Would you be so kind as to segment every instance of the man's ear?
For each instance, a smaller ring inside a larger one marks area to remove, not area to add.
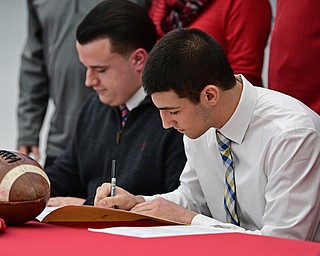
[[[217,86],[213,85],[207,85],[202,91],[200,95],[200,100],[204,103],[210,105],[217,105],[220,99],[220,90]]]
[[[132,54],[132,59],[137,71],[140,72],[142,72],[144,68],[144,66],[148,56],[148,54],[146,50],[142,48],[137,48]]]

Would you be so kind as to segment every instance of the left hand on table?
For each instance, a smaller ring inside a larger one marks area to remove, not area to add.
[[[64,206],[69,205],[83,205],[85,201],[85,199],[74,197],[51,197],[48,202],[47,206],[52,207]]]
[[[179,222],[187,224],[191,224],[192,219],[199,213],[194,212],[161,197],[160,197],[155,198],[155,199],[138,204],[130,210],[137,213],[139,213],[144,214],[177,222]]]

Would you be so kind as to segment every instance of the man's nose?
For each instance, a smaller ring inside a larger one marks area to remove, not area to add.
[[[87,87],[91,87],[97,85],[99,81],[98,80],[94,73],[94,71],[89,68],[88,68],[86,72],[86,75],[85,84]]]
[[[169,112],[167,111],[160,111],[160,115],[162,120],[162,124],[165,129],[167,129],[173,127],[175,122],[172,118]]]

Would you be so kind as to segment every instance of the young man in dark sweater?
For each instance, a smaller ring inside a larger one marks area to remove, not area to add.
[[[97,91],[84,104],[80,114],[73,139],[63,154],[55,161],[54,165],[46,169],[51,182],[51,199],[48,205],[57,206],[69,204],[93,204],[96,188],[105,182],[110,182],[111,178],[112,160],[116,160],[117,166],[116,170],[117,184],[135,194],[144,194],[150,195],[172,191],[179,186],[179,178],[186,161],[182,139],[182,135],[173,129],[164,129],[157,109],[142,88],[141,76],[149,52],[156,42],[157,35],[153,24],[145,11],[135,4],[122,0],[108,0],[99,4],[89,12],[77,29],[77,40],[76,44],[80,60],[87,69],[85,85]],[[122,120],[120,106],[128,107],[127,120]]]

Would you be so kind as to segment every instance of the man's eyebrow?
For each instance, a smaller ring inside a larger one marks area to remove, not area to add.
[[[107,68],[107,66],[105,65],[93,65],[89,67],[96,69],[99,68]]]
[[[179,109],[179,107],[160,107],[157,109],[162,110],[172,110]]]

